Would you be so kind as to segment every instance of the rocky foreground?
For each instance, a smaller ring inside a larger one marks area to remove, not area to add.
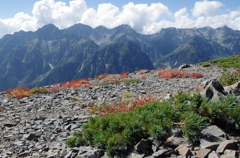
[[[157,74],[159,70],[146,71],[131,73],[128,78],[135,79],[140,79],[140,82],[128,84],[124,83],[110,83],[106,85],[92,86],[86,88],[74,89],[66,89],[58,92],[54,92],[43,94],[35,94],[21,99],[13,98],[9,98],[9,94],[1,92],[0,97],[0,157],[4,158],[11,157],[47,157],[51,158],[60,157],[69,158],[80,157],[107,157],[103,149],[95,149],[89,146],[74,148],[70,148],[66,147],[65,142],[71,135],[73,131],[81,129],[81,125],[88,122],[88,118],[92,116],[88,112],[89,104],[99,105],[103,103],[108,103],[119,102],[127,98],[126,93],[141,97],[151,95],[156,98],[160,99],[175,93],[179,90],[190,91],[199,90],[199,87],[203,81],[220,78],[222,70],[216,67],[210,68],[204,68],[200,66],[193,66],[182,70],[186,73],[199,72],[204,76],[200,78],[174,78],[167,80],[158,78]],[[161,146],[161,142],[155,142],[150,138],[139,142],[135,147],[135,152],[131,153],[129,157],[134,157],[138,158],[146,156],[151,157],[237,157],[239,144],[238,137],[231,137],[216,126],[209,126],[204,132],[212,135],[217,138],[217,141],[211,142],[203,139],[201,146],[193,148],[181,137],[173,136],[167,140],[168,147]],[[94,79],[90,81],[95,84],[103,82],[105,79]]]

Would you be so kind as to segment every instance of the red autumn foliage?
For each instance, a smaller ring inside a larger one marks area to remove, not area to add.
[[[87,84],[90,82],[88,81],[92,79],[88,78],[86,79],[81,79],[77,80],[67,81],[60,84],[63,85],[64,85],[68,88],[77,88],[81,86],[83,84]]]
[[[96,79],[103,79],[108,77],[110,75],[108,74],[102,74],[98,76],[97,75]]]
[[[10,98],[13,97],[20,98],[27,97],[31,95],[30,89],[27,87],[18,87],[20,88],[10,89],[5,91],[5,93],[7,93],[11,95],[9,96]]]
[[[67,81],[60,83],[60,85],[65,85],[69,83],[70,82]]]
[[[141,76],[141,79],[147,79],[147,77],[145,76]]]
[[[82,83],[77,80],[73,80],[71,81],[67,84],[66,85],[67,88],[75,88],[80,87],[81,84]]]
[[[134,72],[136,73],[140,73],[145,71],[149,71],[146,69],[141,69],[137,71]]]
[[[129,72],[125,72],[120,74],[120,78],[127,78],[129,76]]]
[[[48,91],[49,92],[59,92],[60,89],[57,87],[51,87],[53,88],[49,88]]]
[[[168,80],[168,79],[173,78],[190,78],[188,77],[195,78],[199,78],[203,76],[202,74],[198,73],[193,73],[189,74],[181,72],[182,71],[174,70],[170,71],[164,70],[165,71],[161,71],[158,73],[158,77],[161,78]]]
[[[124,102],[115,103],[108,105],[104,105],[99,107],[98,106],[96,111],[96,109],[93,109],[97,106],[91,106],[89,111],[90,113],[94,111],[94,112],[97,111],[99,115],[99,117],[102,117],[106,115],[107,114],[112,113],[127,112],[133,109],[137,106],[142,106],[146,104],[147,103],[154,102],[158,100],[150,96],[146,97],[148,98],[138,98],[134,101],[131,104],[130,102],[130,106],[123,103]]]
[[[188,75],[193,78],[199,78],[204,76],[200,73],[192,73]]]

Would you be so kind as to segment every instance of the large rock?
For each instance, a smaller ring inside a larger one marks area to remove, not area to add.
[[[205,89],[201,92],[199,93],[204,97],[209,98],[209,100],[219,100],[219,98],[227,95],[229,93],[225,92],[225,91],[221,84],[219,83],[217,79],[211,79],[213,80],[204,81],[202,84],[204,88]]]
[[[238,148],[238,141],[236,140],[228,140],[221,142],[216,151],[218,153],[223,153],[225,149],[237,150]]]
[[[205,135],[211,135],[217,137],[226,137],[226,133],[222,131],[219,127],[215,125],[210,125],[212,126],[209,126],[201,131],[202,134]]]
[[[230,86],[228,86],[224,87],[225,91],[230,94],[233,94],[237,96],[240,96],[240,81]]]

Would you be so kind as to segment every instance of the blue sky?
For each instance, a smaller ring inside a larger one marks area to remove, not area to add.
[[[136,4],[143,3],[149,4],[153,3],[157,3],[159,2],[169,7],[170,10],[174,12],[180,9],[185,7],[189,9],[189,10],[193,8],[195,2],[198,2],[195,0],[140,0],[131,0],[133,1],[125,0],[86,0],[87,6],[90,7],[97,9],[98,5],[102,3],[112,3],[112,4],[117,6],[120,8],[124,5],[130,2],[132,2]],[[2,1],[0,7],[0,17],[1,19],[10,18],[12,17],[19,12],[24,12],[30,14],[31,14],[33,7],[34,3],[40,0],[5,0],[7,1]],[[239,6],[240,8],[240,1],[238,0],[219,0],[219,2],[221,2],[225,5],[224,8],[227,9],[236,10]],[[62,0],[60,1],[64,2],[68,4],[70,0]],[[56,2],[61,0],[54,0],[56,1]]]
[[[43,26],[51,22],[61,29],[66,28],[77,23],[83,23],[95,27],[102,25],[109,28],[112,28],[122,24],[127,24],[129,25],[138,32],[146,34],[157,33],[161,28],[172,27],[183,28],[202,27],[209,26],[213,28],[221,27],[225,25],[236,30],[240,30],[240,0],[220,0],[216,1],[208,0],[136,0],[129,1],[125,0],[20,0],[9,0],[1,2],[0,15],[0,39],[3,35],[22,30],[27,31],[34,31]]]

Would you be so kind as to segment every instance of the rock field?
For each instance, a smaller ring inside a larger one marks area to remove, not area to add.
[[[216,78],[220,78],[222,70],[216,67],[210,68],[204,68],[200,66],[192,66],[182,71],[188,73],[195,72],[203,74],[203,77],[197,79],[189,78],[175,78],[167,80],[158,78],[156,75],[159,70],[146,71],[135,73],[130,73],[129,78],[137,79],[145,75],[146,79],[141,79],[139,83],[125,84],[127,83],[112,83],[102,86],[93,86],[85,88],[75,89],[68,89],[57,92],[51,92],[44,94],[35,94],[21,99],[13,98],[9,98],[4,92],[0,92],[0,158],[12,158],[23,157],[36,158],[41,157],[56,158],[61,157],[66,158],[79,157],[107,157],[103,150],[90,147],[68,148],[65,144],[66,139],[69,138],[74,130],[80,130],[82,124],[87,123],[89,117],[91,116],[88,112],[88,104],[93,102],[96,106],[105,103],[111,103],[120,101],[125,97],[121,97],[125,91],[140,97],[146,96],[150,94],[157,98],[161,98],[170,93],[175,94],[178,90],[189,91],[193,91],[196,87],[200,86],[203,81]],[[168,141],[172,144],[174,151],[178,151],[178,154],[170,153],[170,150],[158,146],[151,140],[143,140],[136,145],[136,152],[129,156],[137,158],[144,157],[142,151],[150,147],[154,149],[154,154],[147,157],[185,157],[189,156],[194,157],[220,157],[219,153],[228,157],[237,156],[237,151],[232,149],[236,149],[239,141],[226,139],[226,134],[223,132],[218,132],[215,137],[222,137],[220,142],[213,144],[204,143],[197,149],[193,149],[188,146],[182,144],[187,144],[183,138],[170,137]],[[104,80],[94,79],[89,82],[96,83],[100,83]],[[234,147],[224,150],[228,145]],[[217,127],[208,127],[217,129]]]

